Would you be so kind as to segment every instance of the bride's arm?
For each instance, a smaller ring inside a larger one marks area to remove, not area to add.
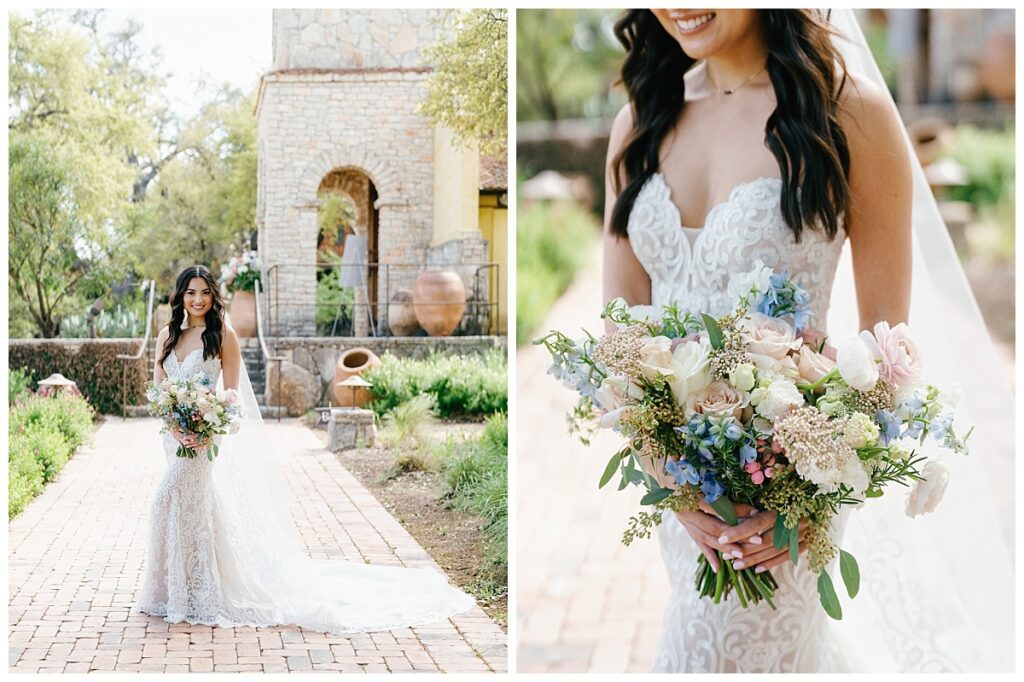
[[[154,384],[158,383],[166,377],[166,373],[160,361],[164,346],[169,335],[168,327],[164,326],[159,332],[156,340],[153,372],[152,379]]]
[[[225,324],[221,350],[221,361],[223,385],[225,389],[232,389],[237,390],[239,385],[241,357],[240,344],[236,333],[231,326]]]
[[[847,85],[841,99],[840,120],[847,138],[850,155],[849,183],[851,204],[846,223],[850,241],[861,329],[871,329],[876,322],[884,320],[893,325],[907,321],[909,310],[912,260],[911,235],[911,212],[913,188],[911,159],[905,142],[902,124],[886,93],[873,84],[859,80]]]
[[[628,104],[620,110],[613,124],[610,136],[606,163],[605,186],[605,202],[603,240],[603,299],[604,303],[620,296],[630,305],[649,304],[651,300],[651,290],[649,277],[635,255],[628,240],[613,235],[610,228],[611,215],[617,196],[613,175],[612,162],[619,153],[625,142],[632,127],[632,112]]]

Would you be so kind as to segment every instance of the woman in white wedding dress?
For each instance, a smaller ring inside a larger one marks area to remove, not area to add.
[[[893,324],[907,320],[911,277],[911,168],[898,117],[879,88],[846,72],[825,17],[813,10],[630,10],[620,20],[615,29],[627,52],[621,75],[631,101],[616,118],[609,143],[605,239],[605,300],[621,296],[630,304],[678,304],[683,311],[726,314],[732,306],[725,289],[731,272],[747,272],[757,259],[778,271],[789,270],[814,301],[811,325],[824,334],[831,289],[844,240],[851,243],[861,330],[883,319]],[[708,508],[704,512],[667,514],[658,535],[673,588],[653,669],[657,671],[744,672],[844,671],[848,667],[842,652],[829,635],[811,571],[793,567],[771,541],[774,514],[759,514],[730,529]],[[736,599],[717,605],[699,598],[692,581],[700,551],[718,568],[715,550],[738,554],[732,566],[771,569],[778,583],[776,612],[764,605],[743,610]]]
[[[159,332],[153,380],[190,378],[204,372],[217,386],[237,389],[248,413],[238,433],[219,438],[220,452],[212,462],[202,453],[193,459],[175,456],[179,443],[202,448],[210,446],[182,433],[163,433],[162,442],[167,468],[152,502],[145,580],[137,608],[172,623],[183,622],[229,627],[292,624],[320,632],[342,633],[384,630],[436,622],[472,608],[473,599],[448,583],[446,577],[431,568],[403,568],[337,561],[315,561],[307,555],[292,522],[280,465],[265,432],[242,359],[237,335],[224,320],[224,307],[214,278],[205,266],[193,266],[177,277],[170,325]]]

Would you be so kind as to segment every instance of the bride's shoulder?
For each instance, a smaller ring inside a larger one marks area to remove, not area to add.
[[[897,111],[886,89],[859,75],[848,73],[843,87],[838,96],[839,105],[838,116],[852,153],[856,154],[859,148],[880,145],[888,150],[891,145],[899,143],[902,137],[902,125]]]

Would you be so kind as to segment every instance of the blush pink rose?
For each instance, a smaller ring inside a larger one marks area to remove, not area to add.
[[[749,313],[748,318],[741,322],[741,328],[745,332],[747,343],[746,349],[748,353],[755,355],[763,355],[780,361],[792,351],[796,351],[801,347],[803,340],[796,337],[793,327],[784,320],[767,316],[759,313]]]
[[[732,416],[738,420],[742,418],[746,402],[743,396],[724,381],[713,381],[708,385],[689,394],[686,400],[686,415],[690,416],[695,413],[702,414],[712,414]]]
[[[835,366],[835,361],[822,354],[817,353],[807,346],[800,347],[798,362],[798,371],[801,378],[810,384],[818,381],[832,370]]]
[[[879,375],[898,387],[915,384],[921,370],[921,357],[907,325],[902,322],[891,328],[887,322],[881,321],[874,326],[873,334],[863,330],[860,335],[862,340],[878,363]]]

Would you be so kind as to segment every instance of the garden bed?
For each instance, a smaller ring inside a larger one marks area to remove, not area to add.
[[[497,584],[484,568],[489,561],[487,544],[481,533],[482,519],[476,514],[459,509],[443,498],[448,487],[442,470],[415,470],[396,474],[394,470],[398,450],[376,447],[349,450],[338,453],[339,460],[389,511],[431,556],[455,584],[473,595],[481,606],[503,629],[507,627],[508,612],[507,581]],[[484,431],[485,424],[443,422],[424,427],[424,434],[435,447],[442,444],[449,435],[476,438]],[[326,442],[326,430],[314,429],[318,436]]]

